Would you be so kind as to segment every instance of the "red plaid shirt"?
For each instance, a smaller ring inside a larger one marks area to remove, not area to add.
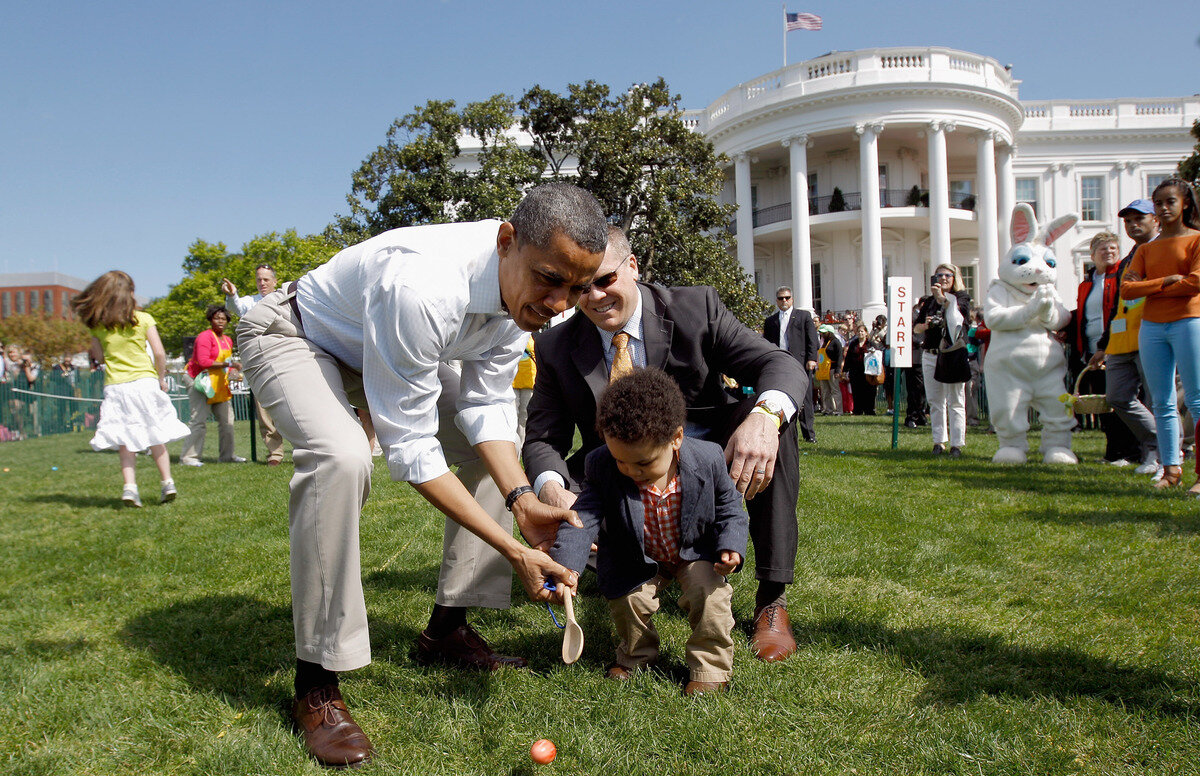
[[[644,509],[644,544],[647,555],[655,561],[672,565],[679,561],[680,530],[682,498],[678,473],[669,482],[665,491],[660,491],[653,484],[639,488],[641,498]]]

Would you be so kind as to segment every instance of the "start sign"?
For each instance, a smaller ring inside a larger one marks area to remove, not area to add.
[[[889,277],[888,282],[888,308],[891,360],[892,367],[912,367],[912,303],[912,277]]]

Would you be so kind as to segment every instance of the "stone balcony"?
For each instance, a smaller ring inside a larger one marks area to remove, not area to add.
[[[690,128],[710,136],[745,115],[802,98],[860,87],[879,87],[921,84],[953,86],[991,91],[1015,100],[1018,83],[1007,70],[995,60],[980,55],[939,47],[865,49],[851,52],[835,52],[783,68],[729,90],[706,109],[685,111],[682,118]]]
[[[1200,117],[1200,95],[1186,98],[1140,99],[1031,101],[1023,103],[1024,122],[1021,128],[1022,134],[1057,131],[1093,132],[1110,130],[1190,128],[1193,121]]]

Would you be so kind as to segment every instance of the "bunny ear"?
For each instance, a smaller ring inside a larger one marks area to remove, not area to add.
[[[1055,219],[1047,225],[1039,237],[1046,246],[1049,246],[1074,226],[1079,219],[1078,215],[1072,213]]]
[[[1010,229],[1010,234],[1014,245],[1027,242],[1037,230],[1037,224],[1033,209],[1026,203],[1017,203],[1013,211]]]

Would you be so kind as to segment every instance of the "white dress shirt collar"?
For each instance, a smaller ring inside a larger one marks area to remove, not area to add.
[[[493,250],[492,254],[481,266],[478,273],[469,279],[469,299],[466,310],[467,314],[500,315],[509,314],[504,308],[499,283],[499,253]]]
[[[638,286],[637,300],[634,313],[620,330],[629,334],[631,340],[643,343],[642,297],[641,290]],[[598,328],[605,354],[609,354],[611,347],[612,340],[617,332],[610,332]]]

